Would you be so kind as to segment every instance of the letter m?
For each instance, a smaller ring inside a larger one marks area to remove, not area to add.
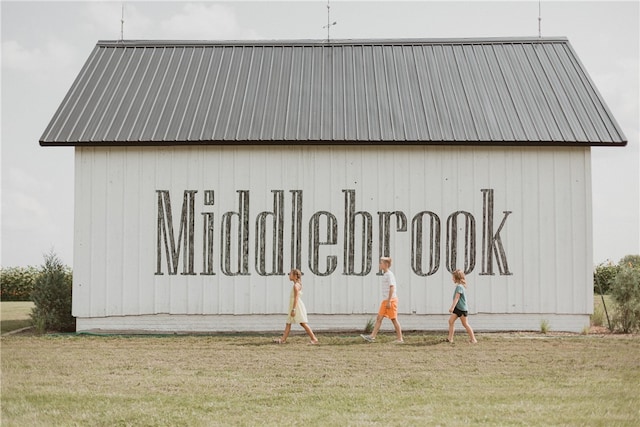
[[[158,197],[157,201],[158,205],[157,228],[157,268],[156,275],[162,275],[162,257],[163,247],[166,256],[168,272],[171,275],[176,275],[181,254],[183,259],[183,270],[181,274],[186,275],[194,275],[194,226],[195,194],[198,192],[194,190],[184,190],[182,209],[179,232],[177,242],[175,237],[170,196],[168,190],[156,190]]]

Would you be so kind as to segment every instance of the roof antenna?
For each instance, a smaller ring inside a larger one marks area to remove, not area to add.
[[[120,41],[123,41],[124,39],[124,1],[121,5],[121,28]]]
[[[330,7],[329,0],[327,0],[327,25],[322,27],[327,29],[327,43],[331,42],[330,41],[330,27],[335,25],[337,24],[337,20],[332,23],[330,23]]]
[[[541,20],[542,22],[541,13],[541,0],[539,0],[538,3],[538,16],[538,37],[541,38]]]

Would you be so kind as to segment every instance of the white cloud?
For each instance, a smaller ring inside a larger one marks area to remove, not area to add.
[[[50,221],[50,216],[47,209],[35,196],[15,190],[3,190],[3,212],[2,216],[3,228],[13,229],[15,231],[31,231],[36,225],[39,230],[50,231],[54,229]],[[4,209],[9,206],[11,209]]]
[[[25,73],[39,81],[45,81],[56,80],[52,75],[60,72],[68,74],[77,68],[77,64],[81,61],[77,54],[77,49],[70,45],[60,40],[54,39],[49,39],[42,47],[28,48],[17,41],[13,40],[4,40],[2,43],[2,65],[3,71],[14,71],[20,73]]]
[[[163,38],[172,39],[210,40],[217,39],[238,39],[257,38],[257,34],[253,31],[243,29],[240,25],[233,10],[228,7],[215,4],[189,3],[177,14],[161,22],[159,27],[162,31]]]

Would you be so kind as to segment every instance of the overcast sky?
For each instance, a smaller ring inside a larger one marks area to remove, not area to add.
[[[1,199],[1,266],[41,265],[44,253],[54,250],[66,265],[73,265],[74,156],[72,147],[39,147],[39,139],[97,41],[119,39],[121,32],[121,8],[124,3],[124,39],[326,39],[327,1],[250,2],[246,1],[222,2],[115,2],[16,2],[1,0],[2,79],[1,90]],[[367,38],[425,38],[538,36],[538,11],[541,7],[542,36],[563,36],[567,37],[629,140],[628,147],[592,148],[592,169],[594,244],[594,265],[610,259],[616,262],[626,254],[640,254],[640,154],[639,69],[640,9],[638,1],[613,2],[503,1],[496,2],[374,1],[349,2],[333,0],[331,4],[332,38],[341,39]]]

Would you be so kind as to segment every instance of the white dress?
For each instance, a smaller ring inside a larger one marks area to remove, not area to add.
[[[291,310],[292,312],[295,296],[294,289],[295,285],[291,288],[288,316],[286,323],[308,323],[307,314],[305,306],[301,298],[302,290],[299,291],[298,296],[298,302],[296,308],[295,316],[291,316]]]

